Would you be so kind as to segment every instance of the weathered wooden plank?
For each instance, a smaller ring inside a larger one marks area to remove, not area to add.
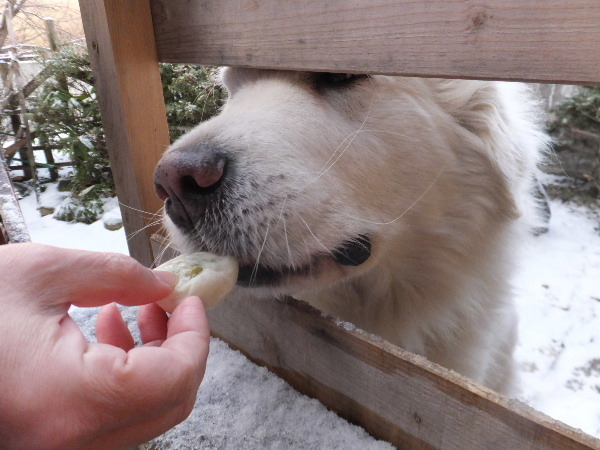
[[[0,243],[4,244],[9,243],[15,243],[28,242],[30,238],[21,210],[13,189],[11,181],[8,175],[8,170],[1,156],[0,157],[0,228],[3,228],[3,233],[0,231]]]
[[[152,252],[150,242],[153,227],[144,228],[156,218],[151,214],[156,212],[163,206],[154,193],[152,176],[155,164],[170,142],[148,0],[79,0],[96,86],[98,91],[103,123],[118,195],[123,206],[121,207],[131,255],[146,265],[152,264]]]
[[[596,0],[444,0],[426,1],[404,0],[371,0],[367,2],[350,2],[346,0],[294,1],[256,0],[151,0],[158,52],[160,61],[287,69],[466,78],[496,79],[589,84],[600,83],[600,3]]]
[[[339,322],[301,302],[290,298],[283,301],[245,297],[238,293],[214,310],[208,312],[212,332],[259,364],[266,366],[301,392],[316,398],[342,416],[362,426],[375,437],[389,441],[400,448],[421,449],[545,449],[566,450],[600,448],[600,441],[550,418],[515,400],[509,400],[457,374],[354,328],[351,324]]]

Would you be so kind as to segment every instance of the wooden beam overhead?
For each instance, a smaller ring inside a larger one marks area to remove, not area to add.
[[[514,0],[492,1],[454,0],[418,1],[410,0],[371,0],[367,2],[349,2],[345,0],[295,1],[259,0],[151,0],[159,58],[161,61],[283,69],[388,74],[431,77],[497,79],[577,84],[600,84],[600,3],[596,0]]]

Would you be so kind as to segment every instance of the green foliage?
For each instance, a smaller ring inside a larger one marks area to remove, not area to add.
[[[64,46],[44,64],[52,75],[33,99],[31,119],[39,144],[65,152],[73,163],[74,173],[71,185],[71,207],[61,207],[63,212],[54,216],[64,217],[60,220],[88,222],[102,214],[102,198],[115,196],[115,187],[111,171],[96,91],[93,85],[93,76],[87,54],[80,46]],[[217,113],[225,96],[224,91],[215,84],[215,68],[186,65],[161,64],[160,68],[168,118],[172,139],[176,139],[188,129]]]
[[[161,64],[160,68],[167,113],[167,119],[170,126],[172,141],[180,136],[188,129],[217,114],[225,99],[225,91],[215,83],[216,77],[216,71],[213,67],[167,64]]]
[[[90,224],[96,221],[104,212],[104,205],[101,200],[92,196],[84,196],[80,195],[68,197],[60,204],[53,216],[55,219],[68,222],[78,222]]]
[[[550,128],[551,133],[559,133],[564,127],[569,127],[600,134],[600,87],[593,87],[587,86],[581,88],[580,93],[570,98],[565,99],[554,111],[557,118],[551,123]]]
[[[555,152],[554,157],[558,160],[559,173],[568,175],[575,182],[576,192],[579,197],[595,200],[600,198],[600,87],[582,87],[577,95],[566,99],[553,111],[555,118],[549,125],[549,131],[556,140]]]
[[[114,193],[114,187],[96,93],[93,83],[93,77],[88,59],[84,52],[74,47],[64,47],[46,66],[52,75],[32,102],[32,121],[40,145],[58,149],[68,155],[74,166],[74,175],[71,186],[74,196],[90,186],[99,186],[93,191],[110,195]]]

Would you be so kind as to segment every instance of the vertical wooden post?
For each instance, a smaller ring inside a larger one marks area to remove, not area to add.
[[[44,19],[46,32],[50,49],[54,52],[58,51],[60,47],[59,39],[57,34],[55,20],[52,18],[48,17]],[[52,151],[53,150],[47,148],[43,150],[45,155],[46,160],[49,165],[54,166],[55,162]],[[60,86],[66,91],[68,91],[68,85],[66,76],[62,76],[57,80]],[[58,178],[58,170],[55,168],[50,168],[49,171],[51,181],[56,181]]]
[[[19,43],[14,30],[13,23],[13,9],[15,5],[15,0],[8,0],[5,12],[5,17],[4,21],[7,31],[10,43],[11,67],[13,70],[13,86],[16,91],[16,96],[20,110],[19,115],[19,126],[23,127],[25,138],[27,139],[25,152],[34,185],[36,198],[38,205],[40,200],[39,195],[39,185],[31,132],[27,111],[27,103],[23,90],[25,83],[23,72],[20,66],[18,46]],[[18,131],[15,127],[15,135]]]
[[[170,142],[156,50],[149,0],[79,0],[89,52],[101,109],[107,144],[120,202],[131,255],[145,265],[151,265],[153,258],[150,241],[150,237],[155,228],[147,225],[158,219],[153,214],[158,212],[163,205],[155,195],[152,178],[154,166]]]
[[[46,32],[50,49],[53,51],[57,51],[59,47],[58,39],[56,29],[55,22],[53,18],[48,17],[44,19]]]

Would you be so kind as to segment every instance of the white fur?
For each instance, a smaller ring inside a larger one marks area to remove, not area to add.
[[[173,242],[185,251],[204,250],[236,256],[243,265],[257,263],[273,268],[312,265],[311,276],[290,276],[280,287],[256,289],[266,295],[290,294],[501,392],[510,393],[515,385],[512,353],[516,340],[516,319],[509,283],[516,249],[534,226],[535,210],[530,191],[537,158],[546,141],[535,118],[527,90],[521,85],[512,83],[371,76],[344,87],[315,87],[315,74],[227,68],[222,78],[231,96],[220,115],[204,123],[176,142],[170,151],[199,143],[225,149],[235,163],[239,189],[228,198],[227,214],[214,218],[215,224],[198,223],[198,236],[184,235],[166,220]],[[359,267],[342,266],[326,255],[341,243],[362,234],[371,235],[373,255]],[[218,228],[221,238],[207,232]]]

